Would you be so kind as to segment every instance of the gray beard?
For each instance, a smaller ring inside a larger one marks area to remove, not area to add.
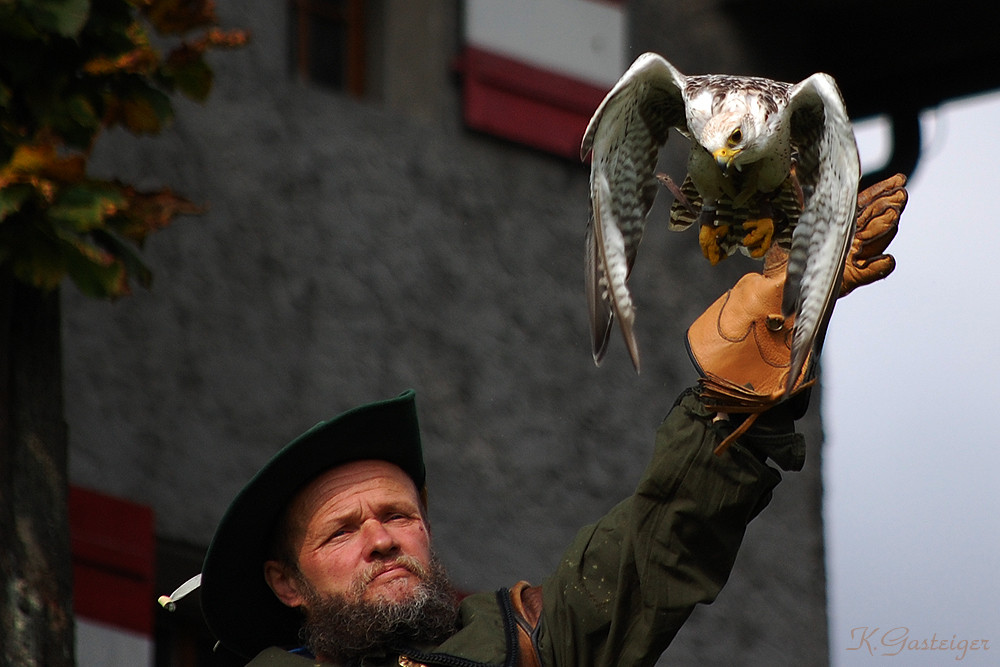
[[[315,590],[308,582],[302,580],[305,590],[305,619],[299,636],[315,656],[338,663],[345,663],[360,657],[382,655],[405,646],[435,646],[451,636],[457,628],[458,608],[457,597],[442,564],[433,556],[429,569],[406,558],[406,566],[422,579],[408,599],[402,601],[374,600],[361,600],[366,577],[347,594],[324,595]]]

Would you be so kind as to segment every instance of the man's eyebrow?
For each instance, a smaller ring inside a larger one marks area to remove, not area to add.
[[[324,533],[336,527],[340,527],[353,524],[359,522],[362,515],[361,509],[358,506],[338,512],[328,511],[321,511],[307,519],[306,534],[313,533]]]
[[[378,504],[375,509],[378,513],[398,512],[410,515],[420,515],[420,509],[419,504],[407,499],[391,499]]]
[[[311,517],[304,517],[306,526],[315,522],[315,529],[324,530],[334,524],[347,524],[360,521],[366,511],[359,505],[354,505],[339,511],[319,509]],[[372,503],[372,510],[378,515],[383,515],[392,512],[398,512],[415,516],[423,516],[420,503],[415,499],[396,497],[378,500]]]

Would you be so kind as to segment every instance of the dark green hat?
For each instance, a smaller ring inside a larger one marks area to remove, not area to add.
[[[223,646],[249,659],[268,646],[296,646],[301,619],[299,611],[281,604],[263,578],[263,565],[271,532],[280,515],[299,490],[324,471],[349,462],[372,459],[388,461],[398,466],[412,478],[419,490],[425,486],[425,472],[413,391],[409,390],[395,398],[361,406],[315,426],[284,447],[244,486],[223,516],[207,552],[201,575],[201,595],[202,611],[210,629]]]

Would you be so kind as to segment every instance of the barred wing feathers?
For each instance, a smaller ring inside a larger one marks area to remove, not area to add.
[[[819,353],[840,284],[847,253],[853,238],[860,167],[855,139],[841,95],[833,79],[825,74],[815,74],[792,87],[789,103],[785,110],[793,144],[799,149],[796,173],[804,193],[804,207],[793,232],[782,308],[784,317],[795,315],[791,364],[786,390],[790,391],[812,352]]]
[[[672,127],[685,128],[684,76],[657,54],[644,54],[635,62],[606,96],[591,119],[582,141],[581,156],[592,153],[590,188],[591,217],[587,232],[586,285],[594,360],[599,364],[605,354],[614,319],[618,320],[634,366],[639,371],[639,356],[632,329],[635,313],[627,282],[644,229],[645,221],[659,187],[655,174],[656,161]]]

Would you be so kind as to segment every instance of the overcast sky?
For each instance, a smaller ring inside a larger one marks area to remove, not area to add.
[[[995,203],[1000,191],[1000,93],[946,105],[923,116],[924,147],[921,161],[909,185],[909,201],[891,251],[897,258],[897,271],[883,282],[859,290],[838,303],[824,352],[825,512],[830,602],[830,651],[833,665],[1000,665],[1000,502],[996,491],[1000,462],[1000,299],[995,291],[1000,287],[1000,220]],[[879,123],[864,123],[857,128],[863,166],[876,166],[888,149]],[[974,639],[989,639],[989,649],[973,648]]]

